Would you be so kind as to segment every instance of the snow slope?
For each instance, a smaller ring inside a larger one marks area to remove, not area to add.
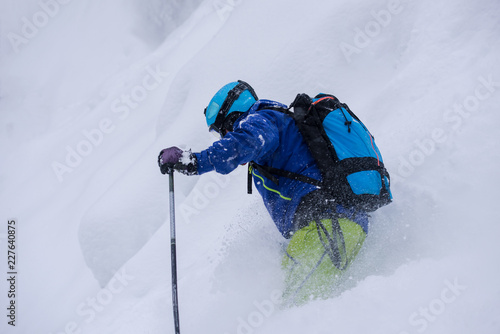
[[[244,166],[229,175],[175,176],[180,317],[182,333],[499,333],[500,291],[496,279],[500,271],[496,238],[500,230],[496,214],[499,157],[497,128],[500,91],[498,2],[494,0],[392,1],[242,1],[226,0],[143,2],[138,0],[97,2],[50,0],[16,3],[7,0],[1,4],[0,117],[0,185],[1,253],[7,254],[7,220],[17,220],[17,266],[16,327],[10,326],[3,316],[1,333],[172,333],[173,325],[171,302],[168,206],[168,179],[159,173],[155,160],[160,149],[174,145],[200,151],[212,142],[201,113],[211,97],[223,84],[240,78],[250,83],[261,97],[290,103],[298,92],[332,92],[348,104],[373,132],[392,177],[394,203],[372,214],[371,231],[357,262],[350,268],[337,297],[289,309],[279,308],[277,300],[281,286],[280,260],[286,244],[273,225],[258,195],[247,195]],[[10,301],[6,279],[2,279],[0,294],[5,315]],[[7,277],[7,256],[3,256],[1,269]]]

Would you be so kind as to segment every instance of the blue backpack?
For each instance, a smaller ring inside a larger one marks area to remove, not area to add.
[[[389,174],[384,166],[381,154],[373,137],[365,126],[346,104],[342,103],[333,95],[320,94],[311,99],[307,94],[298,94],[288,109],[280,110],[294,119],[314,158],[322,175],[322,182],[296,173],[254,164],[252,166],[272,180],[278,179],[272,175],[282,176],[309,183],[317,186],[322,198],[328,199],[347,207],[352,207],[370,212],[390,203],[392,199]]]

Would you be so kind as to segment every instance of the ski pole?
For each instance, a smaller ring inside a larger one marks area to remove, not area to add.
[[[180,334],[179,314],[178,305],[177,280],[176,248],[175,225],[175,212],[174,189],[174,177],[173,175],[174,171],[170,169],[169,173],[169,177],[170,215],[170,226],[171,248],[171,261],[172,283],[172,300],[175,331],[176,334]]]

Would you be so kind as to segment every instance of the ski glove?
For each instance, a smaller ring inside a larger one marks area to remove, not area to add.
[[[158,163],[162,174],[166,174],[172,172],[170,171],[176,170],[186,175],[194,175],[198,174],[197,169],[197,160],[195,155],[190,151],[183,151],[177,147],[171,147],[162,150],[158,157]]]

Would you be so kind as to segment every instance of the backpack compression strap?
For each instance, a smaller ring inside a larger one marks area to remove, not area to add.
[[[260,165],[252,161],[249,164],[248,190],[248,194],[252,194],[252,184],[251,186],[252,178],[252,168],[256,170],[263,176],[270,180],[277,185],[279,185],[279,179],[275,176],[280,176],[299,181],[314,185],[319,188],[321,188],[322,182],[319,180],[300,174],[276,168],[273,167]]]

